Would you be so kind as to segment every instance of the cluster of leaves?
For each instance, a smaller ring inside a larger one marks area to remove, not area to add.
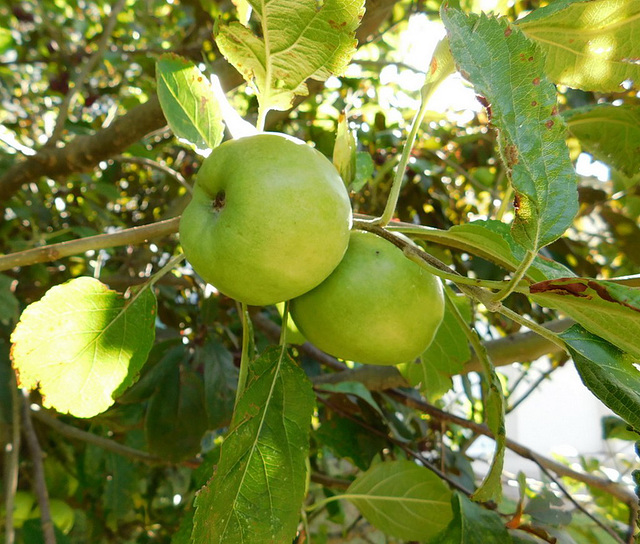
[[[39,391],[31,399],[66,415],[32,414],[45,456],[45,483],[51,497],[73,507],[75,522],[56,531],[58,542],[235,542],[344,541],[381,530],[390,539],[438,542],[613,542],[612,537],[581,512],[568,513],[548,484],[536,492],[521,478],[519,502],[502,499],[496,512],[468,499],[499,500],[504,446],[502,386],[489,367],[481,377],[481,395],[465,375],[458,424],[423,398],[444,408],[442,397],[473,355],[458,316],[490,334],[514,334],[522,324],[475,307],[460,295],[421,363],[401,367],[403,389],[352,382],[332,383],[328,361],[308,346],[271,349],[280,317],[275,308],[254,309],[255,352],[244,393],[234,404],[242,346],[242,317],[235,303],[211,290],[186,266],[150,282],[151,273],[170,263],[179,243],[173,235],[149,243],[112,248],[99,245],[77,256],[4,269],[0,279],[2,371],[0,439],[11,444],[18,404],[8,348],[22,387]],[[607,434],[634,441],[640,428],[637,363],[640,353],[640,294],[623,282],[601,281],[637,272],[640,205],[638,162],[638,66],[631,45],[638,35],[637,6],[620,0],[561,0],[541,10],[536,2],[496,3],[506,17],[477,16],[477,1],[450,2],[442,13],[455,63],[488,106],[467,124],[428,114],[412,152],[396,212],[402,222],[389,227],[423,241],[430,253],[464,276],[499,281],[530,257],[522,285],[501,303],[511,313],[541,324],[563,314],[580,323],[557,337],[568,349],[586,386],[625,421]],[[240,14],[255,10],[253,18],[237,23],[224,2],[148,2],[112,13],[111,3],[47,1],[0,8],[0,90],[3,102],[0,165],[3,171],[45,148],[65,97],[74,92],[60,143],[101,135],[111,123],[153,103],[155,90],[176,140],[161,115],[125,150],[105,140],[105,160],[90,172],[33,179],[7,200],[0,234],[5,254],[176,217],[189,199],[188,185],[201,159],[197,151],[217,145],[223,137],[222,113],[205,75],[217,73],[226,89],[242,83],[221,58],[225,56],[248,79],[228,99],[244,116],[309,141],[331,157],[341,111],[348,107],[349,123],[341,125],[342,134],[358,131],[348,176],[356,212],[374,216],[383,212],[414,109],[406,107],[398,117],[380,106],[387,91],[399,95],[398,83],[380,84],[380,67],[396,64],[404,72],[396,47],[417,7],[409,2],[377,2],[366,16],[376,21],[339,84],[324,92],[307,79],[323,80],[350,65],[361,4],[328,0],[322,4],[303,2],[314,24],[296,26],[278,11],[278,2],[237,2]],[[493,469],[481,488],[465,451],[484,419],[498,440]],[[571,490],[591,493],[596,518],[612,525],[623,539],[630,506],[585,481]],[[575,177],[572,162],[582,150],[612,167],[609,182]],[[26,448],[16,454],[19,490],[40,489]],[[36,519],[27,519],[17,536],[27,544],[45,541]],[[267,110],[285,110],[299,93],[314,95],[288,115]],[[86,81],[73,81],[95,54],[100,57]],[[107,48],[99,48],[101,33],[111,18],[115,22]],[[439,18],[440,2],[430,1],[420,7],[432,19]],[[584,460],[583,473],[602,474],[597,461]],[[587,30],[598,39],[600,49],[579,37]],[[181,56],[159,56],[167,49]]]

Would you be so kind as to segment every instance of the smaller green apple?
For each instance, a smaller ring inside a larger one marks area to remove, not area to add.
[[[390,365],[412,361],[429,346],[442,320],[444,312],[444,296],[440,280],[404,256],[402,251],[386,240],[373,234],[355,231],[351,235],[347,251],[341,263],[327,279],[316,288],[290,302],[292,318],[304,336],[323,351],[340,358],[367,364]]]

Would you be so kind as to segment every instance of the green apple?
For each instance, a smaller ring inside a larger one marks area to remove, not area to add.
[[[370,233],[355,231],[351,234],[348,249],[341,263],[327,279],[316,288],[291,301],[290,307],[292,318],[305,337],[323,351],[340,358],[368,364],[389,365],[407,362],[415,359],[429,346],[442,320],[444,311],[444,297],[440,280],[404,256],[401,250],[382,238]]]
[[[351,223],[351,206],[346,188],[333,164],[319,152],[301,141],[281,134],[265,133],[226,142],[213,150],[198,172],[192,200],[184,212],[180,224],[180,239],[186,257],[198,274],[224,294],[251,305],[269,305],[296,297],[319,285],[338,265],[347,248]]]

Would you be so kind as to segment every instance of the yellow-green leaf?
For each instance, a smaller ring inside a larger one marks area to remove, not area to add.
[[[156,300],[152,292],[147,288],[128,299],[93,278],[81,277],[51,288],[41,300],[30,305],[25,309],[18,324],[11,337],[13,366],[18,371],[20,387],[39,390],[43,397],[43,405],[79,417],[92,417],[104,411],[112,405],[115,398],[137,379],[139,371],[145,362],[155,337]]]
[[[537,9],[517,23],[529,38],[535,40],[546,53],[546,72],[555,83],[590,91],[607,92],[618,92],[627,88],[640,89],[640,68],[638,46],[640,38],[640,2],[627,0],[557,0],[546,7]]]

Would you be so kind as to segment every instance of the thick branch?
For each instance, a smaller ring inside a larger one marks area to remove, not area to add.
[[[485,342],[485,346],[495,367],[509,365],[515,362],[529,362],[547,354],[556,353],[562,351],[559,347],[533,332],[524,332],[506,336],[502,338]],[[365,365],[357,368],[320,376],[316,379],[315,383],[337,383],[345,381],[357,381],[363,383],[371,390],[382,390],[397,387],[407,387],[407,383],[396,367],[388,366]],[[547,323],[544,327],[557,332],[564,330],[574,322],[569,319],[562,319]],[[464,367],[463,373],[480,370],[480,364],[475,354]]]
[[[91,171],[102,161],[122,152],[149,133],[163,127],[166,122],[156,95],[145,103],[136,107],[117,119],[109,126],[89,136],[77,136],[63,148],[44,148],[36,154],[14,164],[0,178],[0,202],[4,202],[19,190],[22,185],[46,176],[51,178],[62,177],[75,173]],[[368,0],[367,10],[356,35],[360,43],[366,42],[367,38],[373,34],[388,17],[397,0]],[[243,81],[241,75],[221,58],[214,63],[214,71],[220,79],[223,89],[230,90],[240,85]]]

